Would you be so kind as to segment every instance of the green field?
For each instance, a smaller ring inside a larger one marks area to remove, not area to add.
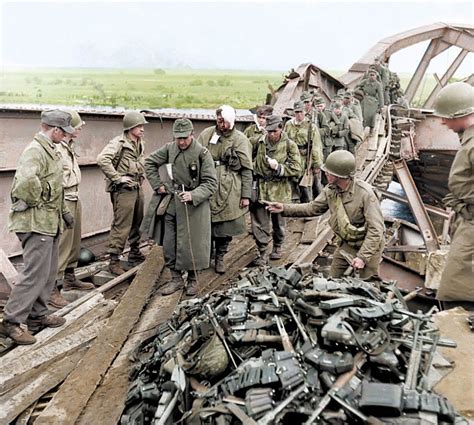
[[[213,71],[146,69],[129,70],[111,69],[60,69],[8,70],[4,69],[0,75],[0,103],[31,104],[59,104],[81,106],[105,106],[131,108],[203,108],[212,109],[221,104],[230,104],[236,108],[247,109],[264,102],[269,84],[276,88],[281,84],[284,72],[260,71]],[[435,84],[434,78],[429,74],[425,79],[413,103],[416,107],[428,96]],[[409,74],[400,74],[404,88],[409,80]],[[328,71],[336,77],[342,75],[341,71]]]

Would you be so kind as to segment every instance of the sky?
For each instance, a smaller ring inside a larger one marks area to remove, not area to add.
[[[441,22],[473,25],[474,14],[472,1],[310,1],[242,1],[221,0],[212,2],[175,0],[169,1],[45,1],[0,0],[0,66],[4,69],[15,67],[78,67],[231,69],[284,71],[305,62],[311,62],[326,70],[346,70],[374,45],[383,38],[421,26]],[[391,58],[390,69],[400,72],[413,72],[428,43],[423,43],[398,53]],[[448,66],[459,52],[449,50],[434,61],[431,67],[433,71],[440,71]],[[467,75],[473,72],[473,58],[471,53],[456,75]]]

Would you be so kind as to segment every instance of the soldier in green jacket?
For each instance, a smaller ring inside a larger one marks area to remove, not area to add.
[[[300,99],[304,104],[304,111],[307,118],[311,121],[315,123],[316,123],[317,117],[317,111],[315,110],[313,101],[315,96],[308,91],[303,91],[301,95],[300,94]]]
[[[358,272],[361,278],[366,279],[377,275],[384,245],[384,222],[379,201],[371,186],[365,182],[353,177],[355,170],[355,158],[349,151],[336,151],[329,155],[323,167],[329,183],[315,200],[306,204],[285,204],[272,202],[268,203],[267,209],[272,213],[281,213],[285,216],[300,217],[309,217],[318,216],[330,210],[329,224],[334,232],[340,239],[340,243],[334,254],[330,272],[331,276],[337,278],[343,276],[349,266]]]
[[[320,176],[320,168],[323,162],[322,143],[317,126],[305,116],[303,101],[296,101],[293,108],[295,117],[286,122],[284,129],[289,138],[297,144],[301,158],[301,178],[306,174],[312,178],[305,178],[306,182],[299,182],[295,179],[291,179],[294,191],[298,195],[298,199],[302,202],[308,202],[313,199],[312,194],[312,189],[313,173]]]
[[[265,208],[264,202],[270,201],[277,202],[291,202],[291,188],[290,179],[301,175],[301,163],[300,154],[296,143],[289,139],[288,135],[283,130],[283,122],[280,116],[273,115],[268,117],[266,126],[267,136],[259,141],[254,164],[254,174],[258,187],[258,201],[253,203],[251,207],[252,230],[259,252],[259,257],[254,261],[255,265],[264,265],[268,263],[269,256],[268,247],[273,238],[273,249],[269,259],[280,259],[285,236],[285,222],[281,214],[269,214]],[[273,231],[270,230],[270,222],[272,223]]]
[[[384,102],[384,104],[388,104],[390,100],[389,95],[389,86],[390,72],[387,66],[383,63],[381,59],[377,57],[377,58],[374,59],[374,69],[379,73],[383,90]]]
[[[445,268],[442,274],[439,288],[437,292],[437,299],[444,301],[465,301],[474,302],[473,256],[474,250],[474,178],[473,174],[474,166],[474,88],[469,84],[461,82],[448,85],[439,91],[434,104],[435,114],[443,118],[442,121],[445,126],[459,135],[461,145],[453,161],[449,176],[448,186],[450,191],[443,201],[449,207],[456,213],[453,228],[452,240]]]
[[[271,115],[273,111],[273,107],[270,105],[263,105],[257,108],[255,116],[255,123],[249,126],[244,130],[244,134],[249,140],[254,148],[260,138],[266,136],[265,128],[266,122],[266,118]]]
[[[197,292],[197,271],[209,268],[211,241],[211,223],[210,198],[217,189],[217,178],[213,159],[208,150],[195,141],[192,122],[188,119],[177,119],[173,125],[173,133],[174,141],[155,151],[145,161],[146,176],[154,192],[142,225],[143,232],[163,246],[165,263],[171,272],[171,280],[159,291],[164,295],[168,295],[182,288],[184,284],[181,273],[187,271],[188,275],[186,294],[193,297]],[[166,183],[161,179],[159,171],[161,166],[165,166],[169,173]]]
[[[206,128],[199,136],[197,141],[210,151],[217,171],[218,187],[216,192],[211,199],[211,231],[215,249],[215,269],[217,273],[225,273],[226,269],[224,262],[224,256],[233,237],[246,232],[245,215],[248,209],[252,192],[252,147],[246,136],[235,128],[235,110],[227,105],[223,105],[216,110],[216,126]]]
[[[384,98],[382,85],[377,79],[377,72],[374,70],[369,70],[369,78],[362,80],[360,84],[355,89],[362,91],[364,95],[361,104],[363,115],[363,123],[364,127],[369,127],[372,135],[375,122],[376,114],[381,111],[384,104]]]
[[[334,121],[334,115],[332,111],[326,110],[326,103],[322,97],[318,97],[315,101],[317,112],[318,110],[318,126],[320,133],[322,141],[323,151],[323,160],[325,161],[327,157],[333,150],[334,142],[329,124],[330,121]]]
[[[71,114],[58,110],[49,110],[41,113],[41,129],[23,152],[19,160],[13,182],[11,193],[12,206],[10,211],[8,226],[9,230],[16,233],[22,244],[24,266],[4,308],[3,322],[0,331],[11,338],[18,344],[32,344],[36,342],[35,338],[23,325],[27,322],[29,330],[36,330],[42,327],[60,327],[66,322],[64,318],[50,314],[47,305],[55,283],[58,267],[58,248],[60,235],[63,230],[63,219],[69,229],[74,226],[74,219],[64,201],[62,161],[56,147],[67,134],[71,134],[75,131],[71,124]]]
[[[350,130],[348,117],[342,111],[342,105],[339,101],[334,104],[333,111],[333,116],[329,124],[333,141],[333,150],[350,150],[348,142],[349,136],[349,130]],[[353,151],[353,146],[351,146],[351,147]]]
[[[342,104],[343,102],[343,111],[347,110],[351,112],[352,114],[348,114],[349,119],[353,117],[357,118],[362,124],[363,120],[362,109],[361,110],[360,102],[356,99],[353,98],[353,94],[350,90],[346,91],[343,97]]]

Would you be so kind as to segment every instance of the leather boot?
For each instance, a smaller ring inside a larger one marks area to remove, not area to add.
[[[143,253],[139,250],[139,247],[134,245],[130,247],[130,250],[128,256],[128,260],[127,262],[129,266],[134,267],[142,263],[146,258]]]
[[[65,272],[63,284],[63,290],[66,291],[73,290],[77,290],[86,291],[94,289],[96,287],[92,283],[88,282],[84,282],[80,280],[76,277],[73,269],[66,269]]]
[[[233,237],[220,237],[215,239],[215,271],[220,274],[225,273],[227,269],[224,262],[224,257],[228,250],[229,245]]]
[[[188,277],[186,289],[186,295],[189,296],[194,296],[197,294],[198,290],[197,281],[197,277],[193,270],[188,272]]]
[[[30,345],[35,343],[36,339],[29,331],[18,324],[8,322],[4,320],[0,326],[0,333],[5,336],[10,337],[13,341],[19,345]]]
[[[60,316],[49,314],[51,315],[46,315],[38,317],[32,318],[28,318],[27,321],[28,329],[35,332],[40,330],[46,327],[56,328],[62,326],[66,323],[66,319]]]
[[[125,271],[122,267],[119,259],[119,255],[115,254],[110,254],[109,270],[112,274],[117,275],[117,276],[122,274],[126,272]]]
[[[184,281],[183,281],[181,273],[173,269],[171,269],[171,279],[164,284],[159,290],[159,294],[164,295],[168,295],[172,294],[177,291],[184,288]]]
[[[265,248],[259,248],[259,254],[257,258],[253,261],[253,265],[259,267],[268,265],[269,261],[269,257],[268,250],[265,246]]]
[[[281,259],[282,255],[282,247],[280,246],[273,246],[273,249],[270,255],[270,259],[272,260],[276,260]]]
[[[48,305],[49,305],[55,309],[60,309],[64,307],[69,304],[69,303],[66,299],[62,297],[58,288],[57,283],[55,283],[55,286],[52,293],[49,298]]]
[[[224,256],[222,255],[217,255],[215,259],[215,269],[216,273],[223,274],[227,271],[224,261]]]

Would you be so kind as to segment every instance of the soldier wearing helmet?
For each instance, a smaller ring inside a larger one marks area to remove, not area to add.
[[[77,266],[80,249],[81,239],[81,221],[82,216],[81,207],[81,202],[79,198],[79,187],[81,180],[81,172],[75,150],[74,141],[79,135],[85,123],[80,116],[75,110],[66,110],[72,116],[71,125],[74,129],[73,134],[66,134],[66,136],[57,146],[57,150],[61,154],[63,169],[63,182],[65,201],[74,218],[74,226],[70,229],[65,229],[60,238],[59,245],[59,252],[58,273],[56,286],[50,298],[50,304],[56,308],[62,308],[68,303],[59,293],[58,283],[62,281],[63,291],[76,290],[89,290],[94,289],[94,284],[80,281],[76,278],[74,270]]]
[[[474,88],[469,84],[461,82],[448,85],[439,91],[434,103],[435,115],[441,117],[444,125],[459,135],[461,145],[453,161],[449,176],[448,186],[450,191],[443,201],[445,205],[452,208],[456,214],[453,229],[452,241],[445,268],[443,272],[437,294],[437,298],[442,301],[474,301],[474,286],[472,277],[473,269],[474,235],[474,179],[473,175],[474,165]]]
[[[285,204],[269,202],[266,208],[273,213],[283,213],[284,216],[307,217],[319,216],[329,210],[330,212],[329,224],[340,240],[339,246],[333,256],[330,273],[333,278],[342,277],[348,266],[352,266],[359,274],[361,278],[369,278],[377,275],[384,245],[384,223],[380,203],[371,186],[358,178],[354,178],[355,168],[355,157],[348,151],[340,150],[330,154],[322,168],[325,172],[329,183],[314,201],[304,204]]]
[[[144,208],[144,197],[142,187],[144,176],[144,125],[148,123],[143,115],[135,110],[126,113],[123,119],[123,133],[111,140],[97,157],[97,163],[106,177],[106,191],[110,192],[113,209],[113,220],[111,226],[108,251],[110,258],[109,269],[111,273],[118,275],[124,273],[119,260],[128,238],[130,246],[128,261],[129,265],[133,267],[145,259],[139,249],[140,233],[140,226],[143,218]]]

